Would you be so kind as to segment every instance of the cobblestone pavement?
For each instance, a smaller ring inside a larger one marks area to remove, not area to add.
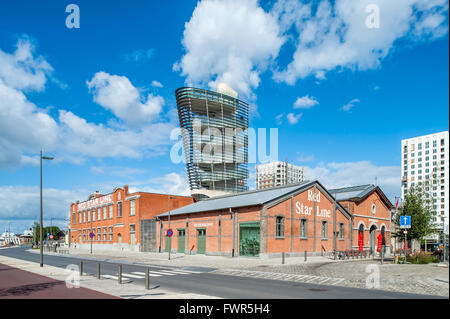
[[[384,290],[444,296],[449,297],[449,271],[448,266],[444,267],[437,264],[398,264],[386,263],[381,265],[379,261],[369,260],[363,260],[362,261],[328,262],[291,265],[285,265],[261,267],[252,267],[246,270],[247,274],[243,272],[239,275],[260,276],[258,277],[271,279],[274,273],[289,275],[305,275],[308,277],[293,277],[296,281],[327,284],[360,288],[367,288],[366,281],[369,275],[375,274],[374,269],[379,272],[380,281],[378,289]],[[290,280],[289,276],[281,277],[272,279]],[[218,273],[226,273],[226,270],[219,270]]]

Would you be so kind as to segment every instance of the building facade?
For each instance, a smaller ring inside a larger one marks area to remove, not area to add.
[[[422,186],[427,193],[426,196],[432,199],[434,214],[433,221],[437,229],[442,230],[445,222],[446,233],[448,234],[449,198],[449,132],[446,131],[437,133],[401,140],[401,153],[402,163],[401,167],[402,177],[402,192],[401,197],[403,201],[407,192],[411,187]]]
[[[92,247],[102,249],[112,249],[136,251],[143,251],[143,245],[141,226],[146,221],[155,223],[155,216],[171,209],[175,209],[193,203],[192,197],[141,192],[129,193],[127,184],[122,188],[117,188],[111,193],[102,195],[97,192],[89,197],[88,201],[72,203],[70,207],[70,231],[69,238],[71,247],[88,248]],[[147,244],[147,251],[156,250],[156,242]],[[92,232],[95,236],[91,239],[89,235]]]
[[[231,89],[214,91],[189,87],[182,87],[175,91],[177,106],[178,111],[188,178],[192,195],[200,198],[218,194],[243,192],[248,190],[247,186],[248,170],[247,166],[248,156],[248,104],[238,99]]]
[[[270,163],[257,165],[256,166],[256,185],[257,189],[261,189],[291,184],[301,183],[305,180],[304,175],[304,171],[303,167],[298,166],[280,161]]]
[[[369,250],[373,252],[377,249],[378,241],[378,237],[381,233],[383,240],[382,242],[385,247],[386,252],[393,252],[397,247],[391,243],[392,220],[392,216],[394,208],[392,204],[379,187],[371,184],[334,189],[328,190],[334,197],[347,211],[352,217],[352,228],[351,247],[355,250],[359,249],[359,241],[360,233],[362,236],[364,250]]]
[[[314,255],[351,249],[352,228],[350,215],[318,181],[245,192],[238,194],[211,198],[171,211],[169,224],[168,212],[158,215],[158,246],[161,251],[168,251],[170,246],[172,252],[176,253],[233,256],[279,257],[283,252],[288,256],[302,256],[306,252],[310,255]],[[173,230],[173,237],[166,236],[168,228]]]

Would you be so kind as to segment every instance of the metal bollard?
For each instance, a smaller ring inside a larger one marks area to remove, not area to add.
[[[307,252],[305,249],[304,256],[304,260],[306,263],[307,259]]]
[[[121,263],[118,267],[118,283],[121,284],[122,282],[122,267]]]
[[[148,290],[150,289],[150,283],[149,276],[150,278],[149,273],[149,269],[147,266],[145,274],[145,289]]]
[[[282,264],[286,263],[285,262],[285,252],[282,252]]]
[[[83,272],[83,261],[80,261],[80,268],[79,266],[80,270],[80,276],[82,276]]]
[[[98,263],[97,266],[97,279],[100,279],[100,263]]]

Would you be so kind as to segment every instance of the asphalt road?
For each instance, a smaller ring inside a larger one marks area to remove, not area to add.
[[[363,289],[325,285],[312,284],[259,278],[250,278],[209,273],[214,269],[210,268],[191,267],[183,268],[150,266],[150,287],[156,287],[181,293],[194,293],[232,299],[339,299],[415,299],[444,298],[439,296],[411,294],[371,289]],[[39,263],[39,254],[31,253],[26,251],[30,247],[17,247],[0,250],[0,255]],[[141,274],[146,271],[144,266],[130,264],[122,264],[122,270],[128,277],[123,276],[123,281],[132,281],[144,285],[145,280]],[[66,268],[70,264],[79,265],[80,258],[60,256],[44,255],[44,265]],[[117,279],[118,264],[114,262],[101,261],[101,274],[108,276],[113,280]],[[96,275],[98,261],[83,259],[83,272],[92,275]]]

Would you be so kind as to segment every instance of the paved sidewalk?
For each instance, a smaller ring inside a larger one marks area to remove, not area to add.
[[[160,266],[183,267],[206,267],[222,269],[246,269],[251,267],[266,266],[274,266],[283,264],[281,258],[271,258],[263,259],[255,257],[229,257],[217,256],[195,255],[187,255],[179,253],[171,253],[171,260],[168,260],[168,253],[136,252],[125,251],[103,250],[94,249],[91,255],[89,249],[74,248],[70,248],[68,255],[61,254],[60,256],[65,256],[85,258],[93,258],[107,260],[112,260],[120,262],[131,262],[137,264],[156,265]],[[338,262],[327,257],[317,256],[308,256],[306,263],[303,257],[285,257],[285,265],[304,264],[331,262]],[[38,253],[40,250],[28,250]],[[44,254],[55,254],[50,252]]]
[[[64,281],[57,280],[13,267],[0,263],[0,299],[52,299],[56,298],[61,299],[106,299],[117,298],[117,297],[99,292],[94,290],[81,287],[77,289],[68,288]]]
[[[132,282],[119,284],[115,281],[110,279],[103,279],[99,280],[92,276],[80,276],[80,287],[87,288],[99,292],[121,298],[132,299],[217,299],[217,297],[190,293],[179,293],[175,291],[164,290],[160,288],[152,287],[147,291],[143,285],[138,285]],[[64,282],[70,273],[64,269],[47,265],[40,267],[38,263],[30,262],[13,258],[6,257],[0,255],[0,263],[36,274]],[[58,296],[53,296],[52,298],[58,298]],[[78,288],[70,288],[74,289]]]

